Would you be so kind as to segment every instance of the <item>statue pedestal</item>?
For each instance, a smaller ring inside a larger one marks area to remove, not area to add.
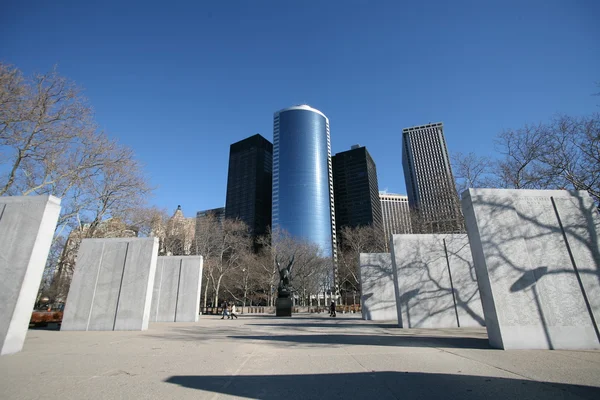
[[[291,298],[285,298],[281,297],[283,298],[277,298],[276,301],[276,316],[281,317],[291,317],[292,315],[292,307],[293,303]]]

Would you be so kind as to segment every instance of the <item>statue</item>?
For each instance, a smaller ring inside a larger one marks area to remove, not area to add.
[[[286,268],[282,269],[276,255],[276,264],[278,268],[280,276],[280,282],[278,286],[278,297],[290,297],[292,289],[291,282],[291,272],[295,256],[294,254],[291,259]]]
[[[275,260],[280,276],[280,281],[278,287],[278,296],[276,302],[276,316],[283,317],[291,317],[292,313],[292,308],[293,302],[291,296],[292,291],[291,278],[291,272],[295,256],[294,254],[286,267],[282,268],[278,260],[277,255]]]

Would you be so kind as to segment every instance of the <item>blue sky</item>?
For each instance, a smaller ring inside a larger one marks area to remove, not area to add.
[[[157,192],[149,202],[172,212],[179,203],[188,217],[201,210],[225,205],[229,144],[259,132],[272,141],[272,116],[276,110],[304,102],[322,111],[330,118],[332,153],[343,151],[358,143],[366,146],[377,164],[380,190],[406,194],[401,164],[401,128],[443,120],[449,152],[494,154],[493,138],[501,130],[548,120],[557,112],[581,115],[599,111],[600,98],[592,96],[600,79],[600,1],[434,1],[412,2],[384,1],[244,1],[136,2],[28,1],[4,0],[0,12],[0,61],[15,65],[25,73],[44,72],[58,64],[59,72],[83,86],[102,128],[135,150]]]

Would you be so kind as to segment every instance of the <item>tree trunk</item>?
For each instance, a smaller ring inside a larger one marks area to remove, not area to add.
[[[219,302],[218,304],[219,291],[221,282],[223,275],[224,274],[221,274],[218,279],[217,284],[215,290],[215,306],[218,306]]]
[[[204,308],[206,308],[207,307],[208,291],[210,280],[210,275],[208,275],[207,278],[204,295]]]

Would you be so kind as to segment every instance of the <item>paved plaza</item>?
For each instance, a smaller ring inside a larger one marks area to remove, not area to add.
[[[0,358],[0,399],[224,399],[243,398],[266,399],[546,399],[600,399],[600,351],[503,351],[489,348],[485,329],[399,329],[392,323],[375,323],[361,320],[356,316],[339,315],[335,320],[321,313],[284,319],[271,316],[243,315],[237,320],[223,320],[215,316],[202,316],[198,323],[155,323],[145,332],[63,332],[52,330],[29,330],[23,352]]]

